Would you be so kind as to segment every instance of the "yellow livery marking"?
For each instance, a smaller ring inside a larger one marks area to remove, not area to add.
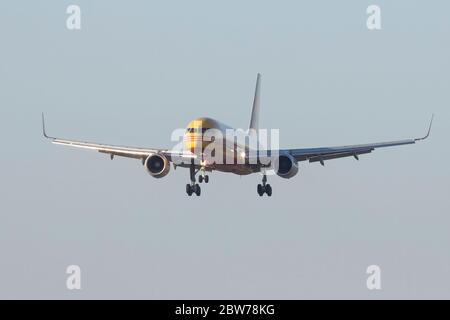
[[[192,151],[190,152],[195,152],[198,147],[199,151],[203,151],[210,142],[211,141],[203,141],[203,134],[209,129],[220,129],[220,124],[216,120],[209,118],[204,117],[200,118],[197,118],[189,122],[187,126],[185,135],[184,139],[185,147],[186,149]],[[202,147],[200,149],[200,142]]]

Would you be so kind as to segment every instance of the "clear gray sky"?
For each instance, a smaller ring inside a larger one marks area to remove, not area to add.
[[[449,146],[450,5],[448,1],[114,1],[10,1],[0,1],[0,108],[2,153],[0,171],[0,298],[450,298],[450,190]],[[40,111],[46,112],[50,135],[136,146],[169,147],[171,130],[185,126],[195,116],[211,116],[238,128],[248,125],[256,72],[263,73],[261,126],[280,129],[282,147],[326,146],[380,141],[424,135],[431,113],[437,113],[430,140],[417,145],[379,150],[356,161],[350,158],[327,162],[325,167],[301,162],[300,174],[289,181],[270,176],[274,196],[260,198],[255,191],[260,175],[241,177],[213,172],[200,197],[187,197],[183,188],[188,181],[188,170],[179,169],[160,180],[152,179],[136,159],[110,159],[99,153],[51,145],[41,137]],[[67,291],[65,268],[74,263],[82,268],[82,291]],[[366,9],[371,3],[381,6],[382,30],[369,32],[366,27]],[[369,291],[366,287],[366,268],[374,263],[382,269],[382,291]],[[82,30],[66,30],[67,5],[78,4],[82,11]]]

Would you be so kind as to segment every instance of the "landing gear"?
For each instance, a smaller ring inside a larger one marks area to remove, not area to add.
[[[272,194],[272,188],[270,184],[267,184],[265,187],[266,194],[270,197]]]
[[[204,181],[206,183],[210,182],[209,181],[209,176],[205,174],[205,169],[206,168],[202,167],[198,170],[200,171],[199,179],[199,183],[202,183]]]
[[[258,184],[257,187],[257,194],[258,192],[259,196],[263,196],[263,195],[265,191],[262,185],[260,184]]]
[[[270,184],[266,184],[267,180],[267,178],[265,174],[263,175],[262,184],[257,184],[257,192],[259,196],[263,196],[265,192],[269,197],[272,195],[272,186],[271,188]]]
[[[198,196],[200,196],[201,192],[201,189],[199,185],[197,184],[196,183],[193,187],[193,192]]]
[[[205,182],[206,183],[210,182],[209,181],[209,176],[207,175],[199,175],[199,179],[198,177],[199,183]]]
[[[198,184],[190,185],[192,184],[187,184],[186,187],[186,194],[187,192],[188,196],[192,196],[193,192],[194,193],[198,196],[202,195],[201,194],[201,189],[199,185]]]
[[[190,177],[191,183],[186,185],[186,192],[190,197],[194,193],[198,196],[202,195],[201,194],[201,190],[200,185],[196,183],[196,181],[195,176],[198,171],[196,173],[195,168],[193,161],[190,167]],[[207,183],[209,179],[208,176],[199,175],[199,180],[200,184],[204,179],[205,183]]]
[[[272,188],[270,184],[263,185],[259,184],[257,186],[257,194],[258,192],[259,196],[263,196],[265,192],[269,197],[272,195]]]
[[[193,190],[192,186],[190,184],[186,184],[186,194],[187,192],[188,196],[192,196]]]

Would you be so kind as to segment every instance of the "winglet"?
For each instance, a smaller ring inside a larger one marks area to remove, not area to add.
[[[44,113],[42,111],[42,129],[43,135],[44,137],[49,139],[53,139],[53,137],[48,136],[46,132],[45,125]]]
[[[424,137],[414,139],[414,141],[419,141],[427,139],[429,137],[431,130],[434,117],[434,114],[432,114],[432,115],[429,126],[427,133]]]

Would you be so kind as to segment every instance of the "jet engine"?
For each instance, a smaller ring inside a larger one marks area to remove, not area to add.
[[[146,168],[150,175],[156,178],[161,178],[165,176],[169,173],[170,169],[170,164],[169,160],[163,155],[161,154],[153,154],[149,156],[148,156],[144,164]]]
[[[299,170],[297,160],[294,158],[289,154],[284,154],[286,155],[280,155],[278,158],[278,162],[276,167],[275,170],[278,176],[288,179],[291,178],[297,174]]]

